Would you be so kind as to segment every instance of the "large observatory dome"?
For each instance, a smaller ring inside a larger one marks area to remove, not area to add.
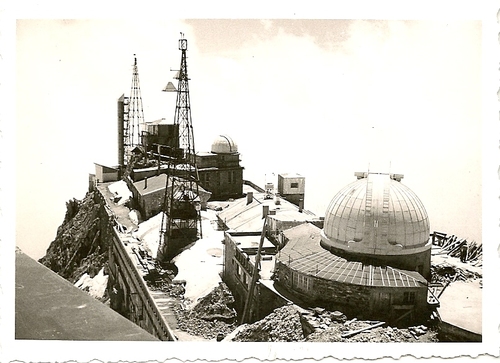
[[[333,253],[352,254],[377,257],[395,255],[406,255],[422,252],[428,249],[430,228],[427,213],[422,203],[414,192],[400,182],[403,175],[392,174],[356,173],[358,180],[348,185],[335,195],[326,211],[321,245]]]
[[[233,154],[238,152],[238,148],[237,145],[229,136],[225,135],[221,135],[216,138],[212,144],[211,151],[212,153],[223,154]]]

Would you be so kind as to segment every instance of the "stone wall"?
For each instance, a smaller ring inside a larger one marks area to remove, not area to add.
[[[315,277],[311,275],[300,274],[290,269],[287,265],[277,261],[277,283],[290,293],[311,304],[332,310],[339,310],[350,316],[355,316],[361,319],[383,319],[389,321],[395,320],[406,312],[412,310],[413,312],[411,318],[417,319],[425,315],[427,311],[427,287],[377,287],[344,283]],[[300,279],[293,275],[302,275]]]

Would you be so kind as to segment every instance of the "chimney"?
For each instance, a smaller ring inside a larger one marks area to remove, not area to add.
[[[269,213],[269,205],[263,205],[263,213],[262,218],[266,218]]]
[[[299,200],[298,208],[299,208],[298,210],[301,214],[304,208],[304,200],[305,199],[301,198]]]
[[[144,189],[148,188],[147,187],[147,183],[148,179],[149,178],[145,177],[144,182]]]
[[[253,200],[253,192],[248,192],[247,195],[247,205],[251,203]]]

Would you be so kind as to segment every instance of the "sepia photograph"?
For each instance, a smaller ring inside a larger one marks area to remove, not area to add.
[[[449,357],[498,353],[498,312],[494,302],[498,271],[498,124],[498,51],[489,54],[490,41],[497,38],[496,10],[486,22],[485,10],[464,6],[454,14],[403,11],[395,16],[379,9],[369,16],[367,12],[293,12],[227,15],[147,17],[121,16],[25,16],[12,18],[14,77],[11,101],[16,128],[2,130],[3,137],[14,134],[13,144],[2,151],[16,168],[7,172],[8,161],[1,163],[9,183],[2,187],[2,196],[11,196],[15,212],[11,224],[13,241],[1,246],[12,266],[3,268],[2,331],[9,344],[8,359],[26,361],[192,359],[263,359],[378,358],[390,356]]]

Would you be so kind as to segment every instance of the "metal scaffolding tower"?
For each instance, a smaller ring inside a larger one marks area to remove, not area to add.
[[[167,260],[174,256],[177,250],[200,237],[202,233],[200,212],[201,208],[201,201],[199,195],[199,179],[196,164],[194,138],[191,114],[187,66],[187,41],[182,33],[179,42],[179,50],[181,50],[181,60],[180,69],[177,74],[178,85],[176,90],[172,87],[165,90],[177,91],[176,105],[174,119],[174,124],[179,126],[179,144],[180,152],[168,159],[168,167],[166,185],[164,197],[162,222],[160,229],[158,260],[163,261]]]
[[[128,118],[128,139],[125,144],[132,148],[138,145],[141,145],[141,141],[140,138],[141,132],[140,128],[144,121],[143,105],[142,100],[139,80],[139,76],[136,55],[134,54],[133,74],[130,95],[129,99]]]
[[[125,177],[130,174],[134,165],[136,156],[131,152],[135,147],[142,144],[141,135],[141,126],[144,122],[143,106],[142,101],[136,55],[134,53],[134,59],[132,83],[129,97],[121,96],[118,102],[118,117],[119,121],[118,128],[118,156],[121,176]],[[126,159],[126,168],[125,166]]]

